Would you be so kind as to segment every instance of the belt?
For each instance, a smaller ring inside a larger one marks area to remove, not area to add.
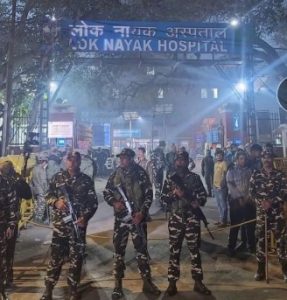
[[[185,220],[190,217],[195,216],[195,214],[191,211],[174,211],[173,214],[178,216],[182,218],[184,220]]]

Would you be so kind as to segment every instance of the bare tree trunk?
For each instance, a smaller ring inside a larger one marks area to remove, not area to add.
[[[10,138],[11,116],[11,111],[13,100],[13,71],[14,59],[13,54],[14,56],[15,34],[16,9],[17,0],[12,0],[12,9],[11,24],[9,41],[9,45],[7,59],[7,65],[6,88],[6,99],[4,111],[3,124],[2,148],[2,156],[7,155]]]

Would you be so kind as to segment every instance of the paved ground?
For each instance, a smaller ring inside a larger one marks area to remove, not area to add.
[[[282,282],[279,266],[274,258],[270,267],[271,280],[269,285],[264,282],[254,282],[253,277],[256,267],[256,262],[254,256],[243,253],[235,258],[229,258],[225,252],[227,236],[227,231],[215,232],[216,241],[212,241],[208,235],[202,234],[202,258],[206,285],[212,290],[213,295],[205,297],[192,292],[193,284],[190,274],[190,266],[189,255],[186,247],[182,250],[181,271],[181,278],[178,284],[180,293],[171,299],[192,299],[243,300],[257,298],[261,300],[286,299],[287,295],[287,285]],[[113,249],[111,241],[113,224],[112,209],[103,202],[101,197],[99,208],[89,227],[89,233],[87,250],[88,256],[83,272],[83,291],[82,300],[111,299],[111,293],[113,286],[112,268],[113,260]],[[11,300],[34,300],[39,299],[43,288],[43,280],[48,259],[49,245],[43,245],[43,241],[49,240],[51,236],[51,230],[30,225],[21,234],[20,240],[17,244],[15,271],[15,287],[11,295]],[[154,279],[157,285],[164,291],[167,287],[168,245],[168,238],[167,224],[162,213],[158,212],[158,207],[154,204],[152,208],[153,222],[149,223],[149,250],[152,260],[152,270]],[[126,253],[127,268],[124,283],[126,299],[152,299],[141,293],[142,284],[138,273],[131,242]],[[217,211],[214,199],[210,198],[204,210],[210,223],[217,220]],[[65,299],[66,287],[66,280],[65,271],[63,273],[55,291],[55,299]],[[104,188],[105,180],[97,180],[96,187],[99,192]],[[164,299],[163,293],[158,299]]]

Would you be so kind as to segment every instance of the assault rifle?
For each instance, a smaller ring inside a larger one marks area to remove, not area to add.
[[[80,235],[79,228],[77,222],[78,221],[76,213],[74,211],[69,195],[65,186],[61,186],[61,188],[60,189],[68,205],[69,213],[69,215],[63,218],[63,220],[65,224],[72,223],[76,237],[79,241],[80,237]]]
[[[132,220],[133,214],[134,213],[132,209],[131,203],[129,201],[120,184],[119,183],[116,187],[123,200],[127,211],[127,215],[126,216],[122,218],[122,221],[126,223]],[[145,238],[145,233],[143,229],[142,223],[136,225],[136,229],[140,237]]]
[[[194,201],[192,193],[188,191],[187,190],[182,179],[179,175],[175,173],[170,178],[175,185],[176,186],[181,190],[184,192],[185,196],[190,202]],[[191,203],[188,203],[189,205],[189,207],[188,207],[194,214],[197,218],[203,222],[207,231],[212,239],[214,240],[214,237],[210,230],[209,231],[208,224],[209,224],[201,208],[199,207],[194,208]]]
[[[116,185],[117,190],[121,196],[123,200],[127,211],[127,215],[123,218],[122,219],[123,222],[127,222],[131,221],[133,212],[132,209],[132,208],[129,201],[128,201],[127,197],[124,192],[120,184]]]

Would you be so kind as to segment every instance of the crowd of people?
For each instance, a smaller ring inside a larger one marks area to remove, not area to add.
[[[259,281],[265,279],[266,265],[265,230],[272,230],[275,239],[278,258],[282,267],[282,271],[285,282],[287,282],[286,221],[284,218],[284,206],[287,200],[287,182],[286,175],[281,171],[274,168],[274,158],[276,158],[272,144],[267,143],[263,149],[259,144],[252,144],[249,149],[239,148],[234,145],[227,151],[216,149],[213,158],[209,149],[202,161],[202,174],[205,179],[209,195],[214,195],[217,204],[219,215],[219,221],[215,223],[220,227],[226,227],[230,222],[231,228],[229,234],[227,247],[229,256],[234,256],[239,251],[247,250],[255,254],[258,262],[258,269],[255,275],[255,279]],[[237,244],[239,231],[241,234],[241,242]],[[242,226],[235,226],[233,225],[243,224]],[[256,223],[251,221],[256,219]]]
[[[202,175],[206,183],[207,193],[200,175],[193,172],[195,164],[184,147],[178,149],[173,144],[169,153],[165,154],[165,142],[161,141],[148,160],[145,147],[139,147],[136,152],[125,147],[117,156],[119,164],[109,177],[103,195],[106,202],[114,209],[114,233],[113,237],[114,255],[114,272],[115,284],[111,299],[121,299],[124,295],[122,283],[125,269],[125,253],[130,233],[136,253],[138,269],[143,281],[143,292],[157,297],[161,292],[153,282],[148,249],[147,222],[150,218],[149,211],[154,197],[159,200],[169,212],[168,226],[169,234],[169,257],[166,294],[173,297],[177,292],[177,282],[180,277],[180,254],[185,238],[191,259],[191,273],[194,280],[194,291],[204,295],[210,295],[211,291],[204,285],[200,251],[201,230],[200,226],[201,220],[206,220],[201,208],[207,201],[208,197],[214,196],[218,207],[218,227],[237,225],[230,228],[227,247],[229,255],[234,256],[239,251],[246,248],[257,256],[258,266],[255,279],[259,281],[265,279],[266,255],[266,228],[274,233],[279,261],[282,267],[283,278],[287,283],[287,242],[286,221],[283,214],[286,203],[287,181],[285,174],[274,168],[274,151],[268,144],[263,150],[260,145],[254,144],[247,150],[233,146],[227,150],[216,149],[212,157],[212,149],[208,150],[201,164]],[[83,157],[79,152],[69,150],[63,159],[56,162],[57,154],[54,160],[53,171],[48,172],[50,159],[44,152],[39,156],[37,165],[33,171],[30,187],[21,175],[16,173],[10,161],[0,163],[0,300],[7,300],[6,288],[13,282],[13,263],[19,213],[20,198],[29,199],[33,196],[36,203],[34,217],[37,222],[52,222],[53,228],[50,258],[45,279],[45,290],[40,300],[51,300],[54,288],[59,278],[62,267],[67,257],[70,264],[68,272],[69,300],[80,299],[78,290],[83,262],[85,254],[86,234],[88,223],[98,209],[98,201],[92,176],[84,173],[81,167]],[[241,241],[238,245],[239,230],[241,234]]]

